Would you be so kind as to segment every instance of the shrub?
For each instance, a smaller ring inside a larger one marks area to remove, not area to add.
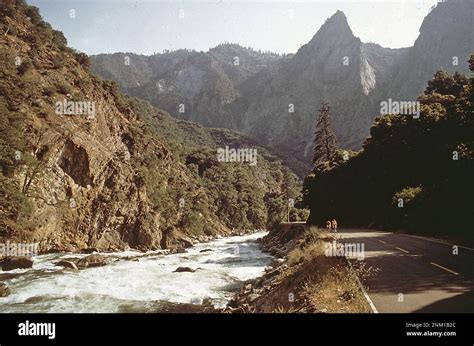
[[[315,242],[321,238],[322,231],[317,228],[318,227],[310,226],[305,232],[305,240],[308,244],[309,243]]]
[[[288,259],[288,265],[291,266],[301,263],[304,260],[305,254],[303,250],[301,248],[297,247],[288,253],[287,257]]]
[[[74,55],[77,62],[83,67],[87,69],[90,68],[90,60],[88,56],[84,53],[80,52],[75,52]]]
[[[52,40],[55,45],[62,49],[67,46],[67,40],[64,36],[64,35],[61,31],[53,30],[52,33]]]
[[[39,9],[38,8],[30,5],[26,11],[26,15],[30,18],[32,24],[38,25],[39,24],[42,22],[42,19],[39,13]]]
[[[27,218],[31,214],[32,210],[32,206],[25,195],[21,192],[17,182],[13,179],[5,177],[4,175],[0,173],[0,217],[4,220],[8,218],[18,221],[21,218]]]
[[[192,234],[202,234],[204,230],[205,225],[204,218],[201,213],[198,212],[193,210],[189,210],[185,215],[183,215],[182,221],[181,219],[180,227],[186,230]]]

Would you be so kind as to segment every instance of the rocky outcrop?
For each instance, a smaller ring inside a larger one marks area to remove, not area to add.
[[[2,297],[6,297],[10,295],[11,293],[11,291],[8,285],[2,282],[0,282],[0,298]]]
[[[472,38],[473,24],[474,2],[469,1],[450,0],[439,2],[436,6],[424,19],[419,31],[419,35],[413,46],[409,48],[390,84],[387,93],[392,99],[407,100],[412,100],[422,93],[425,88],[427,81],[431,79],[436,71],[441,69],[453,73],[457,71],[469,73],[467,60],[474,51],[474,42]]]
[[[94,254],[87,256],[77,261],[76,266],[77,264],[77,268],[83,269],[85,268],[98,267],[107,265],[109,262],[106,257],[103,256],[99,254]]]
[[[0,263],[0,267],[1,265],[3,271],[8,271],[16,269],[24,269],[31,268],[33,265],[33,261],[30,257],[16,256],[10,256],[12,257],[7,257],[1,260]]]

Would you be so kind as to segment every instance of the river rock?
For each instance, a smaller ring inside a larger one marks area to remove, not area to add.
[[[181,237],[180,239],[180,243],[182,244],[184,248],[188,248],[193,246],[193,242],[192,239],[185,237]]]
[[[11,293],[10,289],[8,285],[2,282],[0,282],[0,297],[6,297],[10,295]]]
[[[22,256],[11,256],[5,258],[0,262],[0,266],[1,266],[3,271],[7,271],[16,269],[20,269],[31,268],[33,265],[33,261],[30,257]]]
[[[90,248],[86,248],[81,250],[81,253],[88,254],[93,254],[94,252],[98,252],[100,251],[96,248],[92,247]]]
[[[194,272],[198,269],[194,269],[189,267],[181,267],[181,266],[177,268],[174,272]]]
[[[99,254],[92,254],[81,259],[76,263],[77,267],[82,269],[83,268],[95,267],[104,266],[108,263],[107,259],[103,256]]]
[[[78,268],[74,262],[69,261],[65,260],[62,260],[56,263],[57,266],[61,266],[65,268],[71,269],[78,270]]]
[[[211,252],[215,250],[210,249],[204,249],[200,251],[200,253]]]

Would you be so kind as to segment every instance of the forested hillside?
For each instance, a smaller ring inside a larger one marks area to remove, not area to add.
[[[115,82],[107,81],[90,74],[88,56],[67,47],[66,37],[41,19],[37,8],[28,6],[23,0],[7,0],[0,3],[0,239],[40,242],[40,251],[72,251],[93,247],[105,250],[123,249],[129,246],[140,249],[174,248],[190,245],[190,238],[196,239],[239,231],[263,228],[267,223],[282,220],[286,214],[287,198],[297,198],[299,182],[295,175],[283,167],[279,159],[241,135],[227,130],[207,129],[193,123],[176,120],[145,102],[132,99],[119,92]],[[245,162],[223,162],[218,160],[217,151],[225,146],[257,150],[256,165]]]

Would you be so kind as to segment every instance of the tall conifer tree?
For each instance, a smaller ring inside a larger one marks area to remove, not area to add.
[[[333,130],[331,119],[331,110],[329,104],[322,101],[317,118],[316,123],[314,142],[314,149],[313,164],[316,165],[329,160],[335,152],[337,148],[337,142],[336,137]]]

